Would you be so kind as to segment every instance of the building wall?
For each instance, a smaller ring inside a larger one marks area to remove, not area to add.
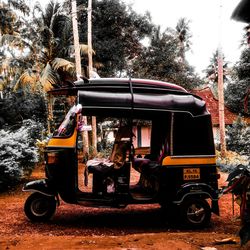
[[[133,132],[135,136],[135,138],[133,142],[135,148],[140,147],[149,147],[150,145],[151,129],[151,127],[142,126],[141,128],[140,126],[138,127],[133,129]],[[140,133],[139,131],[140,129]]]

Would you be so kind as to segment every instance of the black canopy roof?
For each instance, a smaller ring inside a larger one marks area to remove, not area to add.
[[[160,112],[164,111],[187,112],[194,116],[206,115],[208,114],[205,103],[201,98],[189,93],[183,88],[177,85],[165,82],[139,79],[111,78],[91,80],[89,83],[80,82],[76,82],[76,86],[78,95],[78,102],[83,105],[83,109],[86,114],[101,114],[104,112],[109,115],[126,115],[133,111],[136,114],[146,114],[153,111]]]

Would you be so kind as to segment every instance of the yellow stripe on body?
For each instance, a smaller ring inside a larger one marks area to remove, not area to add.
[[[202,156],[203,157],[199,156],[195,157],[196,156],[190,157],[184,157],[186,156],[180,157],[174,157],[168,156],[164,158],[162,162],[162,165],[191,165],[208,164],[216,164],[216,157],[214,156],[210,156],[206,157]]]

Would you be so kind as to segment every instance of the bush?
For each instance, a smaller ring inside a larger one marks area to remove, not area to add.
[[[216,152],[217,158],[217,165],[222,172],[229,172],[236,168],[237,166],[241,165],[248,166],[249,164],[249,157],[246,155],[241,155],[235,152],[231,151],[227,151],[226,156],[222,158],[221,155],[222,154],[218,151]]]
[[[228,129],[227,134],[228,139],[227,142],[227,146],[228,150],[234,151],[240,154],[241,155],[250,155],[250,126],[249,126],[243,121],[241,117],[239,117],[235,123]]]
[[[38,160],[38,156],[37,151],[35,145],[35,137],[39,137],[41,132],[42,128],[41,124],[36,122],[32,120],[24,120],[21,126],[14,130],[0,130],[0,136],[1,140],[0,149],[0,191],[6,190],[8,188],[16,184],[26,176],[30,174],[35,165]]]
[[[97,148],[98,152],[101,152],[103,157],[106,158],[110,157],[111,153],[112,153],[113,145],[115,143],[111,142],[108,141],[104,139],[102,141],[97,143]]]
[[[28,94],[24,95],[13,93],[9,93],[3,100],[3,102],[0,111],[0,115],[1,119],[3,119],[2,125],[4,125],[4,122],[7,123],[6,126],[10,126],[15,125],[19,122],[21,122],[24,120],[32,118],[32,119],[37,121],[40,122],[46,123],[46,115],[47,115],[45,103],[43,96],[40,95],[35,93],[31,94],[32,93],[26,93]]]
[[[217,164],[219,167],[221,171],[230,171],[234,169],[239,165],[243,165],[248,166],[250,162],[250,127],[243,121],[241,117],[240,116],[234,124],[233,122],[233,125],[227,129],[227,152],[226,157],[222,158],[221,157],[219,153],[217,151]]]

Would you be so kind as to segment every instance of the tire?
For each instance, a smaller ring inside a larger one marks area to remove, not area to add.
[[[54,214],[56,210],[56,201],[54,197],[44,195],[40,193],[36,192],[30,195],[27,199],[24,206],[24,211],[26,215],[31,221],[38,222],[44,222],[50,220]]]
[[[206,227],[210,223],[211,215],[211,210],[209,205],[207,201],[203,199],[195,198],[188,198],[181,204],[180,209],[180,215],[181,221],[185,223],[185,225],[193,229]]]

